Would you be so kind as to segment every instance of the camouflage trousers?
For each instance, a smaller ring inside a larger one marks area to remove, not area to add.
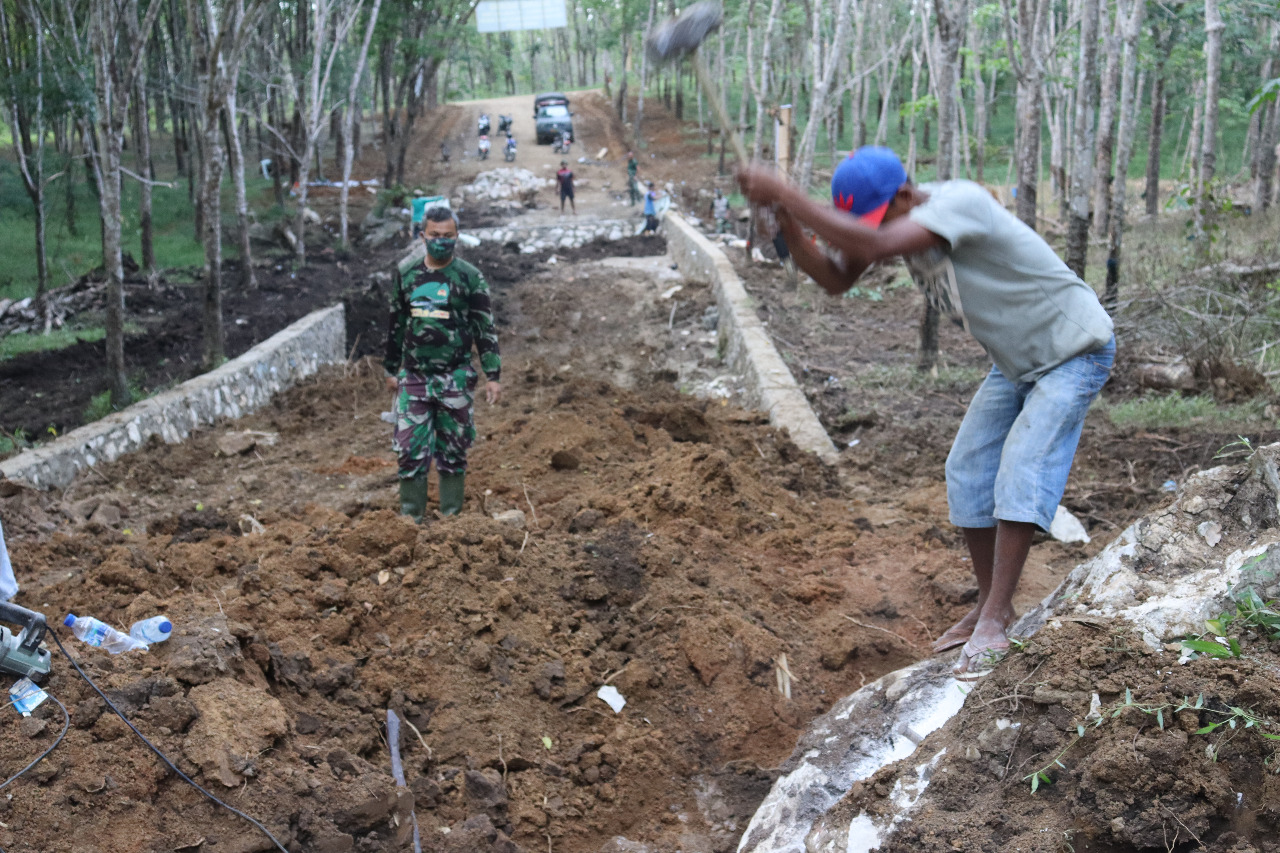
[[[473,419],[473,392],[478,376],[469,366],[446,374],[427,376],[401,374],[398,380],[398,391],[395,406],[396,421],[393,436],[393,449],[397,453],[400,479],[426,477],[433,459],[440,474],[456,474],[465,472],[467,452],[477,437]]]

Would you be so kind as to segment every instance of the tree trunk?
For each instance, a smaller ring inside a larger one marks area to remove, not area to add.
[[[1047,0],[1020,3],[1017,8],[1018,56],[1012,55],[1013,39],[1008,40],[1011,60],[1017,81],[1016,108],[1017,216],[1032,229],[1037,228],[1039,175],[1041,156],[1041,131],[1043,112],[1044,50],[1046,40],[1044,30],[1050,10]],[[1006,19],[1006,30],[1011,32],[1011,22]]]
[[[1279,107],[1275,101],[1268,105],[1260,106],[1253,117],[1257,127],[1254,153],[1251,164],[1251,175],[1253,183],[1254,207],[1258,212],[1265,211],[1271,204],[1271,176],[1275,166],[1275,146],[1277,141],[1274,134],[1275,124],[1273,117]],[[1271,23],[1271,33],[1268,53],[1263,65],[1261,78],[1264,84],[1275,76],[1277,54],[1280,53],[1280,19]]]
[[[1219,103],[1222,31],[1226,28],[1219,13],[1218,0],[1205,0],[1205,66],[1206,70],[1204,104],[1203,132],[1199,160],[1200,164],[1195,204],[1195,233],[1203,252],[1208,252],[1206,227],[1214,192],[1212,185],[1216,170],[1216,155]]]
[[[347,93],[347,108],[344,112],[344,129],[342,134],[341,159],[341,182],[339,212],[341,245],[345,248],[349,248],[349,184],[354,156],[353,125],[356,116],[361,80],[367,60],[368,52],[376,26],[382,0],[374,0],[374,4],[370,12],[362,45]]]
[[[218,137],[219,126],[218,114],[205,115],[200,201],[203,225],[202,242],[205,254],[202,336],[202,365],[205,370],[213,369],[225,361],[221,276],[222,255],[221,248],[221,218],[220,191],[223,168],[223,149]]]
[[[254,272],[250,234],[249,211],[245,181],[246,166],[237,118],[236,88],[232,86],[229,90],[223,112],[224,130],[232,177],[241,269],[240,284],[245,291],[257,289],[256,276]]]
[[[1116,173],[1117,177],[1111,195],[1112,208],[1109,220],[1109,249],[1104,297],[1104,305],[1113,312],[1117,306],[1119,293],[1119,278],[1122,244],[1126,222],[1127,174],[1132,152],[1138,99],[1135,93],[1136,86],[1138,41],[1147,0],[1120,0],[1117,7],[1117,19],[1123,22],[1122,34],[1123,50],[1121,68],[1121,83]]]
[[[773,123],[765,121],[767,104],[772,76],[772,46],[774,32],[782,4],[780,0],[772,0],[764,32],[758,80],[753,78],[751,84],[756,104],[755,128],[752,152],[752,159],[759,159],[763,150],[767,124],[771,130]]]
[[[1107,59],[1101,85],[1095,150],[1092,230],[1095,237],[1102,238],[1108,234],[1108,222],[1113,171],[1116,101],[1120,72],[1119,53],[1119,34],[1122,24],[1122,18],[1117,2],[1114,25],[1104,40]],[[1105,16],[1100,16],[1100,27],[1107,24]]]
[[[936,68],[938,72],[937,88],[939,129],[936,168],[938,181],[946,181],[953,177],[956,158],[956,145],[960,48],[963,42],[969,11],[969,0],[935,0],[934,4],[939,38],[939,48]],[[936,371],[938,352],[938,311],[926,300],[921,326],[920,348],[917,369],[921,371]]]
[[[644,123],[644,91],[649,88],[649,51],[643,49],[640,53],[640,92],[636,99],[636,124],[632,131],[635,138],[635,144],[637,148],[645,148],[641,127]],[[646,42],[653,31],[653,17],[657,10],[659,0],[649,0],[649,19],[644,26],[644,35]]]
[[[1155,219],[1159,212],[1159,187],[1161,156],[1161,143],[1165,114],[1165,64],[1168,53],[1160,53],[1153,74],[1154,79],[1150,110],[1151,117],[1145,178],[1145,208],[1147,217]]]
[[[156,273],[156,263],[153,238],[152,189],[150,182],[153,170],[151,155],[147,92],[144,82],[140,76],[135,85],[133,117],[135,150],[135,161],[138,174],[145,179],[139,183],[139,212],[141,267],[149,280],[154,280]]]
[[[1094,99],[1097,80],[1097,37],[1100,0],[1082,0],[1081,15],[1079,60],[1077,68],[1075,114],[1072,145],[1072,169],[1069,205],[1070,209],[1065,258],[1068,267],[1083,279],[1086,270],[1090,219],[1090,192],[1092,185]]]
[[[813,61],[813,82],[807,122],[797,151],[795,175],[798,184],[806,189],[812,181],[813,162],[816,151],[817,133],[828,109],[828,94],[845,55],[851,28],[850,0],[838,0],[834,36],[827,52],[825,64],[822,60],[821,5],[814,3],[811,50]]]

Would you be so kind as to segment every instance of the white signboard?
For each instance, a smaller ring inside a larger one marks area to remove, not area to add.
[[[482,0],[477,4],[475,12],[478,31],[482,33],[521,30],[560,28],[568,26],[565,0]]]

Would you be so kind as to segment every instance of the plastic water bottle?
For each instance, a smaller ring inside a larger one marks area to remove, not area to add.
[[[173,627],[171,621],[163,615],[159,615],[133,623],[129,631],[129,636],[148,644],[162,642],[170,637]]]
[[[146,651],[148,647],[146,642],[136,639],[92,617],[77,617],[73,614],[68,614],[64,621],[65,626],[70,627],[75,636],[89,645],[103,648],[112,654],[116,654],[135,649]]]

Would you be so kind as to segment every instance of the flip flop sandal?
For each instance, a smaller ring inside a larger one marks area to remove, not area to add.
[[[972,628],[970,631],[962,636],[957,636],[952,638],[944,645],[933,649],[933,654],[939,654],[964,645],[972,638]],[[1007,632],[1017,620],[1018,617],[1016,613],[1007,620],[1004,626]],[[943,640],[953,629],[949,629],[941,635],[935,643]]]
[[[998,664],[1009,654],[1010,645],[1002,648],[980,648],[972,646],[971,642],[966,642],[963,647],[960,659],[953,671],[954,677],[961,681],[976,681],[991,673]],[[972,668],[976,665],[977,669]]]

